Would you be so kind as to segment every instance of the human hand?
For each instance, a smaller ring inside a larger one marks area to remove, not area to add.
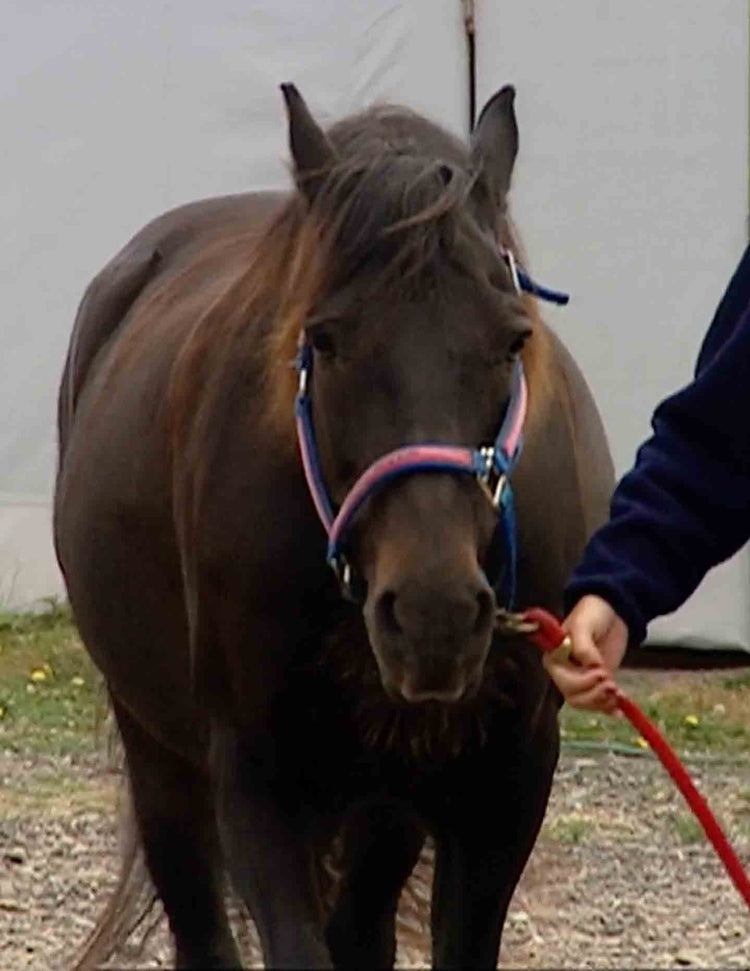
[[[624,656],[628,641],[628,628],[607,601],[595,595],[586,595],[579,601],[562,625],[572,641],[569,660],[563,660],[547,654],[544,659],[545,667],[567,702],[574,707],[611,713],[617,709],[616,688],[613,678]]]

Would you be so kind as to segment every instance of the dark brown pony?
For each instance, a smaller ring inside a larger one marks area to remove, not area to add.
[[[223,904],[226,875],[257,923],[266,963],[274,967],[392,966],[396,902],[429,833],[437,851],[432,901],[433,960],[438,967],[494,967],[507,906],[541,825],[558,753],[557,696],[532,647],[494,632],[495,596],[483,569],[495,527],[495,513],[472,478],[437,472],[404,476],[369,499],[354,521],[349,555],[367,595],[362,608],[345,600],[325,560],[325,538],[304,479],[294,432],[295,352],[304,332],[314,353],[313,410],[323,473],[336,503],[372,460],[406,443],[439,442],[476,446],[493,440],[506,405],[515,358],[522,352],[530,393],[525,450],[513,480],[518,506],[519,602],[560,610],[562,587],[590,532],[604,517],[613,473],[598,414],[574,362],[538,317],[533,299],[518,297],[497,245],[514,246],[505,203],[518,143],[511,88],[489,100],[468,148],[429,121],[404,109],[379,107],[321,131],[293,86],[284,86],[297,191],[290,195],[252,194],[200,202],[166,214],[140,232],[89,286],[76,319],[59,399],[60,450],[55,509],[56,548],[82,638],[106,681],[125,751],[138,835],[151,877],[168,916],[180,968],[232,967],[240,963]],[[316,864],[335,844],[341,848],[336,903],[322,910]],[[119,904],[115,900],[83,963],[93,964],[113,942]]]

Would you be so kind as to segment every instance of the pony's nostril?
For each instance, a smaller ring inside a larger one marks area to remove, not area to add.
[[[388,634],[393,635],[397,635],[402,633],[402,628],[396,616],[396,594],[392,591],[385,591],[379,598],[377,606],[377,618],[382,630]]]
[[[480,590],[477,595],[477,613],[473,631],[477,635],[483,635],[494,626],[496,607],[495,597],[491,590]]]

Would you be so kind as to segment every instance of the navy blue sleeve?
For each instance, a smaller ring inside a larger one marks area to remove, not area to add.
[[[585,593],[595,593],[609,601],[628,626],[632,642],[642,642],[649,620],[677,609],[694,590],[709,569],[734,554],[750,537],[750,250],[749,246],[720,304],[701,348],[694,381],[658,406],[652,420],[653,435],[640,447],[633,469],[623,477],[613,495],[610,519],[592,538],[566,590],[567,610]]]

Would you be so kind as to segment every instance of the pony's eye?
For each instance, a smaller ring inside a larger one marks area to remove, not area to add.
[[[334,340],[328,331],[318,326],[309,330],[309,338],[313,348],[320,354],[327,357],[334,357],[336,350]]]

